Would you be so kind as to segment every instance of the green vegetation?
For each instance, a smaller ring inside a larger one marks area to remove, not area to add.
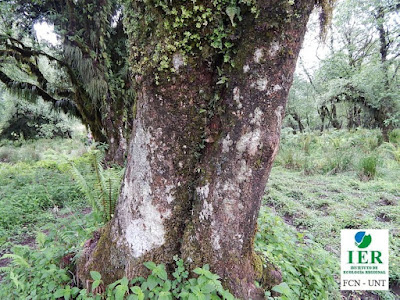
[[[374,228],[374,229],[390,229],[390,280],[391,286],[400,284],[400,238],[398,230],[400,223],[400,207],[399,203],[400,189],[398,182],[400,175],[400,165],[395,154],[400,145],[395,138],[397,130],[392,133],[391,143],[382,143],[381,135],[378,131],[358,130],[354,132],[335,131],[316,134],[310,133],[295,135],[288,132],[283,132],[281,149],[270,177],[264,202],[269,207],[287,223],[298,230],[299,236],[297,243],[308,244],[312,249],[312,254],[301,254],[302,250],[297,247],[293,254],[290,249],[282,246],[284,250],[271,251],[272,255],[285,251],[279,264],[287,277],[286,281],[292,289],[291,280],[299,281],[298,273],[289,273],[285,270],[292,259],[297,259],[298,266],[308,257],[327,259],[311,268],[312,272],[320,271],[324,275],[323,284],[327,283],[326,275],[331,278],[339,275],[340,229]],[[381,293],[382,299],[395,299],[389,294]],[[286,240],[281,232],[277,240]],[[309,283],[317,285],[318,279],[313,279]],[[316,254],[323,249],[326,249],[325,254]],[[325,286],[322,291],[330,291]],[[325,266],[322,270],[318,265]],[[319,289],[311,288],[314,292]]]
[[[23,102],[25,101],[14,101],[14,106],[11,112],[6,112],[5,116],[9,118],[3,122],[6,124],[0,124],[0,139],[17,140],[21,138],[28,139],[62,137],[66,138],[71,137],[73,129],[74,122],[70,120],[64,115],[51,110],[50,106],[48,104],[40,102],[36,105]]]
[[[340,230],[347,228],[389,228],[391,245],[390,278],[391,285],[400,283],[400,239],[397,231],[400,223],[399,197],[400,191],[395,179],[400,176],[399,162],[395,154],[399,147],[397,131],[391,133],[391,143],[382,143],[379,131],[360,130],[353,132],[339,131],[294,135],[287,131],[283,132],[281,149],[271,175],[259,220],[259,227],[255,243],[257,253],[267,262],[278,266],[282,272],[283,282],[265,293],[270,300],[278,295],[283,299],[340,299],[340,293],[338,289]],[[222,288],[217,276],[211,273],[205,266],[194,271],[199,277],[192,277],[185,269],[184,262],[176,257],[176,266],[172,278],[166,277],[165,266],[146,263],[150,273],[149,277],[130,280],[123,278],[105,288],[98,273],[92,272],[92,281],[89,286],[78,286],[75,276],[75,262],[85,241],[107,220],[102,209],[101,182],[107,183],[107,178],[119,181],[121,169],[103,169],[100,164],[97,175],[94,165],[99,166],[99,150],[88,152],[78,138],[63,144],[61,140],[33,142],[10,142],[0,148],[0,152],[5,148],[17,153],[23,149],[27,152],[37,152],[34,159],[18,162],[14,158],[0,164],[0,201],[2,206],[0,227],[1,251],[6,254],[0,262],[3,279],[0,289],[0,299],[11,295],[15,298],[40,299],[51,299],[57,297],[84,299],[99,299],[101,292],[109,299],[122,299],[122,294],[128,299],[172,299],[178,295],[183,299],[209,299],[232,299],[231,295]],[[393,294],[380,292],[381,299],[395,299]],[[46,148],[52,147],[70,157],[63,157]],[[366,176],[370,170],[370,163],[375,171],[375,177]],[[72,148],[81,149],[73,153]]]
[[[0,1],[0,223],[0,299],[234,299],[221,285],[224,280],[211,272],[208,265],[189,271],[183,260],[175,256],[174,266],[145,262],[149,276],[130,279],[124,277],[105,287],[99,272],[91,270],[88,282],[77,282],[76,264],[85,245],[113,216],[120,189],[126,147],[136,115],[136,88],[168,82],[174,88],[174,75],[194,58],[200,60],[191,66],[208,69],[217,87],[203,97],[211,101],[192,115],[196,118],[204,118],[205,128],[199,126],[199,133],[203,135],[195,160],[201,160],[202,153],[219,144],[210,140],[207,131],[223,132],[225,112],[219,101],[227,102],[231,96],[229,70],[234,69],[255,80],[260,76],[252,69],[244,68],[238,45],[257,57],[257,51],[246,43],[248,32],[265,32],[258,24],[260,11],[267,16],[265,25],[272,33],[265,38],[273,42],[275,33],[284,37],[291,32],[282,32],[281,23],[297,23],[299,2],[288,0],[275,1],[274,6],[259,7],[259,0],[170,1],[163,0],[143,1],[107,0],[57,2],[46,0]],[[302,73],[295,76],[282,131],[280,150],[271,173],[259,217],[255,242],[254,265],[275,268],[281,272],[282,282],[264,291],[267,299],[295,300],[300,299],[367,299],[377,296],[381,299],[395,300],[400,296],[393,287],[400,287],[400,88],[400,35],[398,21],[400,6],[397,0],[339,0],[330,33],[322,32],[331,41],[328,55],[313,72],[302,63]],[[390,292],[339,292],[340,230],[359,228],[390,229]],[[59,38],[58,45],[39,40],[33,27],[41,21],[53,26]],[[315,4],[321,8],[321,24],[330,23],[334,0],[316,0]],[[86,138],[76,121],[63,113],[76,116],[88,128],[98,144]],[[272,92],[265,90],[265,101],[271,101],[283,87],[275,85]],[[279,57],[294,53],[278,43]],[[254,285],[265,288],[268,278],[263,278]],[[102,163],[107,148],[107,166]]]

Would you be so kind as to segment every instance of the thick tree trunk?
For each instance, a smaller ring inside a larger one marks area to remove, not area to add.
[[[152,74],[137,79],[139,87],[136,118],[128,153],[127,167],[121,193],[113,220],[103,230],[100,238],[87,247],[79,268],[80,277],[86,279],[90,270],[101,271],[106,284],[123,276],[131,277],[148,274],[142,263],[149,260],[172,264],[174,254],[182,257],[191,268],[208,263],[213,271],[220,275],[225,285],[238,297],[245,299],[263,299],[263,291],[254,285],[255,280],[262,281],[263,273],[261,260],[254,252],[253,244],[260,205],[273,160],[278,150],[281,124],[297,58],[305,32],[308,17],[314,5],[313,1],[295,1],[290,22],[281,17],[288,11],[281,11],[282,1],[258,1],[260,15],[257,19],[249,15],[244,15],[241,25],[242,35],[234,58],[235,68],[225,69],[229,82],[228,86],[217,85],[218,77],[215,66],[211,67],[201,56],[189,60],[185,67],[180,64],[181,58],[179,54],[174,55],[177,72],[168,80],[162,80],[156,85]]]
[[[98,117],[90,119],[83,119],[83,123],[85,123],[89,128],[96,142],[101,143],[107,144],[105,160],[106,164],[110,166],[115,165],[123,166],[125,162],[127,151],[127,138],[126,140],[127,130],[126,125],[123,121],[121,116],[115,117],[115,113],[111,110],[108,110],[105,117],[103,119],[100,113],[98,113]]]
[[[125,123],[123,121],[121,116],[115,118],[115,115],[110,109],[106,117],[103,121],[104,125],[105,133],[107,140],[108,147],[106,153],[105,160],[108,165],[117,164],[115,165],[123,166],[125,162],[127,151],[127,144]]]

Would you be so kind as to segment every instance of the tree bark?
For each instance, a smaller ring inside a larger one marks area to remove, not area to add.
[[[303,133],[304,131],[304,125],[302,123],[300,115],[296,112],[290,112],[290,114],[297,123],[299,128],[300,133]]]
[[[100,238],[88,243],[79,266],[79,276],[84,279],[90,270],[98,270],[103,276],[103,280],[108,283],[125,275],[130,278],[148,273],[141,263],[150,260],[172,266],[174,254],[182,257],[191,269],[208,263],[212,271],[220,275],[225,286],[236,296],[243,299],[263,299],[263,291],[254,285],[255,280],[262,281],[263,269],[261,260],[254,252],[254,240],[258,215],[264,190],[279,143],[280,131],[287,98],[297,58],[304,36],[309,15],[314,5],[313,1],[296,1],[291,7],[293,16],[289,23],[282,16],[288,13],[282,10],[282,1],[261,0],[256,3],[261,12],[258,18],[246,13],[240,24],[241,35],[234,60],[235,68],[224,68],[229,81],[227,86],[218,84],[217,60],[211,64],[200,55],[190,58],[185,66],[178,66],[176,73],[156,84],[153,73],[138,77],[137,113],[128,153],[127,167],[122,188],[114,218],[103,230]],[[176,53],[176,61],[181,61]]]

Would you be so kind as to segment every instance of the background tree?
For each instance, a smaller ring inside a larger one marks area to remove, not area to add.
[[[181,256],[191,268],[208,263],[235,295],[244,299],[260,299],[264,297],[262,290],[253,285],[255,280],[271,283],[274,279],[273,269],[263,270],[262,260],[254,251],[253,243],[261,200],[274,157],[277,153],[281,126],[287,97],[309,15],[316,4],[312,1],[263,1],[214,1],[210,2],[157,0],[153,1],[126,1],[125,23],[131,53],[130,62],[135,75],[138,95],[137,108],[123,185],[114,217],[99,235],[89,242],[80,263],[80,278],[87,278],[89,270],[100,271],[106,283],[125,275],[131,278],[147,272],[141,263],[150,260],[171,265],[175,255]],[[325,13],[330,11],[331,1],[320,1]]]
[[[355,1],[349,0],[340,2],[337,7],[329,35],[327,45],[329,53],[321,62],[319,67],[313,73],[309,66],[299,65],[300,75],[305,81],[307,88],[303,85],[295,84],[292,89],[289,104],[290,110],[297,113],[300,119],[306,118],[305,112],[302,108],[309,100],[310,96],[314,97],[314,101],[317,105],[322,129],[332,127],[337,129],[345,127],[349,129],[359,127],[380,128],[386,140],[388,130],[398,125],[400,108],[399,103],[399,45],[398,6],[396,1],[377,1],[373,0]],[[302,102],[304,105],[295,105]],[[310,128],[316,128],[315,124]],[[309,92],[305,92],[308,88]]]
[[[66,111],[75,113],[90,129],[95,139],[108,144],[108,160],[122,165],[125,158],[126,137],[130,131],[132,123],[134,96],[127,64],[126,38],[122,23],[122,7],[118,0],[96,1],[0,1],[3,25],[0,34],[0,80],[11,90],[24,97],[39,97]],[[55,45],[38,43],[33,27],[37,22],[46,22],[53,25],[61,43]],[[49,63],[55,71],[50,74],[48,67]]]

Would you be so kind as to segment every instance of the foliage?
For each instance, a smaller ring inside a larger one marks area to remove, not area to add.
[[[399,144],[387,143],[382,143],[382,136],[380,132],[362,129],[355,130],[357,131],[349,132],[344,130],[336,131],[328,131],[321,133],[313,133],[309,132],[295,135],[288,130],[283,130],[281,137],[282,141],[279,153],[274,164],[297,170],[301,170],[306,174],[334,174],[346,172],[357,172],[361,169],[371,173],[368,175],[371,179],[378,175],[385,173],[383,170],[389,175],[387,171],[398,167],[397,152],[399,148]],[[382,159],[370,159],[369,165],[367,165],[365,159],[370,156],[375,157],[379,157]]]
[[[355,0],[338,1],[329,35],[330,43],[326,45],[330,50],[326,57],[320,61],[320,65],[314,73],[307,69],[304,64],[300,64],[305,74],[296,76],[293,87],[290,93],[288,115],[286,123],[293,128],[298,128],[292,117],[294,112],[298,115],[302,122],[312,129],[337,128],[355,128],[359,127],[374,128],[378,127],[385,131],[392,128],[398,127],[400,118],[399,93],[399,49],[400,39],[398,22],[399,8],[395,1]]]
[[[82,207],[85,203],[84,196],[75,184],[70,175],[66,170],[65,158],[59,158],[64,155],[74,160],[75,164],[87,178],[90,171],[88,157],[84,155],[81,159],[76,157],[87,151],[78,139],[58,140],[43,140],[37,141],[22,141],[8,142],[0,146],[0,204],[2,208],[0,212],[0,253],[4,250],[9,248],[11,242],[24,243],[30,240],[35,228],[47,223],[52,223],[57,218],[60,211],[67,210],[66,214],[70,213],[70,207]]]
[[[45,211],[50,208],[61,207],[67,202],[78,200],[82,195],[79,190],[74,184],[69,175],[60,170],[60,166],[53,162],[49,161],[43,161],[32,165],[22,162],[14,165],[0,164],[0,201],[3,208],[0,212],[0,227],[8,229],[18,225],[30,224],[46,217],[38,212]]]
[[[337,272],[338,266],[338,262],[316,242],[314,241],[312,236],[299,233],[283,223],[282,219],[273,215],[269,209],[262,209],[259,218],[259,229],[256,236],[255,248],[265,256],[270,261],[281,268],[284,283],[272,289],[282,294],[282,299],[334,299],[338,298],[338,291],[334,276]]]
[[[75,279],[73,273],[74,269],[73,262],[75,254],[90,235],[96,228],[98,224],[93,222],[93,218],[78,215],[71,219],[69,218],[58,220],[59,225],[49,224],[42,229],[48,234],[45,234],[41,231],[37,231],[36,240],[37,249],[31,249],[27,246],[13,246],[11,254],[6,254],[1,257],[11,259],[10,265],[5,267],[0,268],[0,273],[4,273],[4,277],[0,289],[0,299],[54,299],[54,295],[59,288],[74,281]]]
[[[13,110],[8,117],[8,119],[2,120],[6,123],[0,129],[0,139],[17,140],[21,138],[28,139],[62,137],[72,137],[72,122],[67,119],[65,115],[51,111],[50,107],[44,103],[39,102],[37,105],[26,103],[22,102],[16,102]]]
[[[37,250],[32,250],[27,247],[13,247],[13,254],[7,254],[2,257],[12,259],[11,266],[1,268],[0,271],[5,272],[5,283],[0,289],[0,297],[13,296],[17,298],[36,299],[50,299],[63,297],[67,299],[109,299],[201,299],[235,299],[229,292],[222,287],[219,276],[210,272],[208,265],[192,270],[196,277],[189,278],[189,273],[185,269],[183,260],[176,257],[176,268],[172,274],[173,280],[169,279],[164,265],[151,262],[143,263],[152,273],[146,278],[140,277],[129,280],[125,277],[109,285],[104,289],[99,289],[103,285],[100,273],[93,271],[89,272],[93,280],[89,291],[71,285],[71,273],[67,266],[59,267],[58,262],[68,253],[64,246],[46,246],[48,238],[41,234],[41,247]]]
[[[398,202],[400,192],[397,179],[400,175],[398,164],[384,151],[379,151],[378,159],[381,163],[381,172],[375,180],[365,181],[360,181],[357,175],[358,170],[354,172],[339,173],[333,176],[313,174],[307,176],[301,171],[289,170],[276,165],[272,170],[265,198],[265,204],[273,209],[275,213],[284,219],[286,223],[291,225],[303,234],[330,252],[332,257],[338,261],[340,252],[340,230],[362,228],[389,229],[390,235],[390,277],[391,285],[399,284],[400,280],[400,259],[399,249],[400,242],[398,228],[400,212]],[[355,157],[355,152],[360,150],[356,147],[353,151]],[[334,274],[338,274],[340,270],[336,269]]]
[[[369,157],[362,158],[360,162],[361,172],[362,172],[361,176],[363,176],[368,179],[372,179],[376,176],[377,170],[377,161],[378,161],[377,157],[373,156],[367,156]]]
[[[80,118],[84,124],[90,128],[95,139],[100,142],[107,142],[117,132],[121,129],[123,133],[130,128],[131,112],[134,100],[134,93],[131,87],[131,80],[127,63],[126,38],[122,25],[122,7],[119,0],[73,2],[62,1],[56,5],[51,1],[0,1],[0,10],[3,23],[0,27],[0,80],[9,91],[15,93],[20,98],[35,100],[39,97],[54,107],[73,114]],[[58,42],[54,44],[38,40],[34,30],[34,25],[40,23],[54,25],[54,30],[58,37]],[[116,121],[105,124],[111,115]]]
[[[398,164],[391,151],[397,147],[396,133],[392,134],[392,143],[382,143],[377,131],[359,130],[355,132],[340,131],[294,135],[284,131],[283,149],[291,150],[297,167],[293,169],[284,169],[282,163],[282,152],[278,156],[279,164],[273,167],[264,204],[269,207],[261,210],[255,244],[257,250],[266,260],[275,264],[282,270],[284,282],[271,290],[280,293],[280,299],[335,299],[338,295],[337,280],[340,244],[339,233],[342,228],[390,228],[390,284],[400,283],[400,240],[396,227],[400,220],[398,201],[400,194],[396,179],[400,176]],[[1,270],[3,278],[0,287],[0,299],[53,299],[57,297],[89,299],[101,299],[100,292],[112,299],[118,299],[122,293],[127,299],[147,299],[151,298],[170,299],[180,297],[187,299],[201,299],[201,293],[207,299],[230,298],[228,292],[220,288],[219,279],[205,267],[196,269],[195,276],[191,278],[182,261],[177,258],[175,270],[169,277],[165,277],[166,267],[148,262],[145,266],[152,272],[147,278],[121,279],[107,287],[103,287],[100,276],[92,270],[92,286],[88,290],[78,287],[73,274],[74,256],[99,225],[94,213],[84,215],[74,213],[86,207],[87,199],[70,176],[70,165],[63,156],[51,150],[43,151],[52,145],[56,150],[70,155],[69,159],[84,178],[89,186],[94,186],[97,179],[93,167],[94,151],[77,157],[81,152],[73,153],[72,149],[82,147],[77,140],[67,140],[66,145],[61,145],[59,140],[52,141],[44,140],[41,142],[13,142],[6,146],[15,151],[26,146],[26,152],[39,152],[38,158],[43,160],[0,164],[0,199],[1,205],[0,222],[8,218],[6,225],[0,226],[1,251],[8,250],[12,243],[22,243],[27,236],[36,235],[36,249],[16,246],[8,257],[12,263]],[[350,167],[344,172],[321,176],[330,168],[311,169],[329,158],[338,149],[348,154]],[[378,159],[378,175],[372,181],[360,181],[357,177],[359,158],[375,155]],[[393,299],[393,295],[383,291],[380,295],[383,299]],[[304,169],[307,163],[310,169]]]
[[[125,277],[107,286],[105,293],[107,299],[161,299],[165,300],[174,299],[236,299],[228,291],[223,288],[219,280],[219,276],[210,272],[208,265],[192,270],[197,277],[189,278],[189,273],[185,269],[183,260],[175,257],[176,265],[175,271],[172,274],[173,280],[169,279],[164,264],[157,265],[153,262],[147,262],[143,264],[152,272],[147,278],[140,277],[129,280]],[[96,289],[102,284],[101,275],[95,271],[90,272],[93,281],[90,294],[85,290],[80,291],[77,299],[100,299],[100,295],[96,295]],[[66,289],[60,289],[55,295],[60,296]]]
[[[236,26],[242,19],[242,14],[248,11],[257,14],[256,0],[215,0],[208,3],[203,3],[194,1],[186,3],[174,3],[162,0],[158,0],[151,3],[142,5],[127,1],[126,18],[125,25],[128,35],[131,35],[131,43],[135,50],[132,61],[136,61],[134,68],[134,73],[143,74],[150,66],[161,71],[169,71],[176,72],[174,60],[178,60],[177,55],[174,59],[173,54],[180,53],[183,65],[189,57],[203,50],[209,56],[204,59],[209,59],[218,52],[225,63],[233,64],[231,57],[234,52],[234,41],[232,37],[236,32]],[[153,29],[154,20],[159,19],[162,15],[162,21],[158,23],[156,30],[157,39],[152,40],[146,38]],[[150,56],[147,52],[149,48],[154,49]]]
[[[70,161],[69,167],[69,171],[72,175],[76,183],[80,190],[85,196],[92,208],[97,220],[105,223],[110,220],[113,216],[119,194],[123,172],[119,167],[104,169],[102,164],[103,158],[104,158],[100,150],[94,150],[88,154],[89,161],[94,174],[95,179],[90,181],[85,178],[76,166],[73,161]]]
[[[43,160],[47,160],[58,161],[60,156],[71,158],[75,158],[82,155],[87,152],[87,148],[81,141],[85,138],[75,133],[72,139],[65,139],[57,138],[51,139],[29,140],[20,139],[16,141],[2,140],[0,143],[0,162],[10,163],[15,164],[19,162],[27,162],[31,163]]]

